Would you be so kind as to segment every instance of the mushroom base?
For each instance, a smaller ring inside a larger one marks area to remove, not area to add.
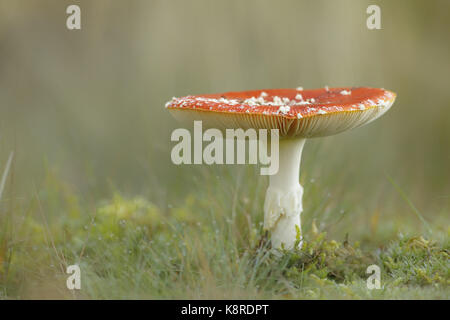
[[[274,175],[270,176],[270,181],[269,186],[266,192],[266,197],[264,207],[264,229],[271,231],[271,237],[272,247],[278,249],[292,249],[299,240],[298,247],[301,247],[301,221],[300,217],[302,210],[302,203],[303,189],[299,182],[300,161],[305,139],[288,139],[279,141],[279,171]]]
[[[300,216],[302,211],[302,199],[303,189],[299,184],[293,190],[287,191],[276,190],[273,188],[269,187],[266,192],[266,198],[264,208],[265,213],[264,228],[271,231],[271,239],[272,247],[278,249],[292,249],[294,246],[297,239],[300,240],[297,248],[301,248],[301,220]]]

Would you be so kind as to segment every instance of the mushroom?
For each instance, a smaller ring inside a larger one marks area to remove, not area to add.
[[[358,87],[336,88],[325,88],[309,90],[298,89],[275,89],[192,96],[171,99],[166,105],[175,118],[182,121],[202,120],[204,126],[223,130],[228,129],[279,129],[279,171],[271,176],[264,203],[264,229],[271,231],[272,248],[292,249],[296,243],[301,247],[301,218],[303,189],[299,182],[300,159],[306,139],[332,135],[367,124],[384,114],[394,102],[396,94],[385,89]]]

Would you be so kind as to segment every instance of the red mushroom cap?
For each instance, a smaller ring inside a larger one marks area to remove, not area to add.
[[[363,125],[374,120],[386,112],[395,100],[396,94],[387,90],[375,88],[354,87],[350,88],[325,88],[308,90],[294,89],[273,89],[190,96],[179,98],[174,98],[165,105],[177,119],[184,120],[202,120],[205,127],[224,129],[248,128],[261,129],[279,129],[281,137],[285,136],[292,137],[296,136],[313,137],[330,135]]]

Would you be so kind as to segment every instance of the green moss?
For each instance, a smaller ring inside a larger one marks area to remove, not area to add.
[[[304,288],[304,293],[311,298],[316,298],[324,295],[323,290],[328,291],[325,296],[329,297],[331,292],[341,297],[353,298],[358,297],[381,297],[386,296],[386,290],[400,290],[404,288],[413,286],[441,288],[448,294],[448,287],[450,283],[450,273],[448,240],[440,243],[421,237],[407,237],[401,236],[390,242],[388,246],[381,250],[372,251],[362,250],[357,242],[350,245],[349,241],[339,242],[327,239],[326,233],[317,233],[317,228],[313,226],[314,232],[306,238],[301,249],[289,252],[283,252],[287,261],[283,275],[300,289]],[[381,276],[382,290],[369,291],[365,283],[369,275],[366,272],[368,266],[375,264],[381,268]],[[317,287],[311,290],[310,286]]]
[[[303,277],[306,275],[313,275],[321,279],[329,279],[338,283],[364,277],[367,267],[375,262],[374,257],[369,253],[364,253],[358,248],[358,244],[351,245],[347,242],[341,243],[334,240],[326,240],[326,233],[319,233],[306,238],[301,249],[291,253],[287,253],[290,257],[286,274],[290,278],[299,276]]]
[[[385,271],[393,280],[396,285],[402,284],[423,285],[450,285],[449,242],[439,244],[435,241],[425,239],[421,236],[407,238],[401,237],[396,241],[391,242],[389,246],[380,254],[380,259],[384,267]]]

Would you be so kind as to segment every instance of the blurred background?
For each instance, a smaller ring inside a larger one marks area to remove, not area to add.
[[[175,166],[170,161],[171,131],[179,126],[164,107],[165,102],[176,96],[269,88],[356,86],[382,87],[398,93],[397,101],[387,114],[368,126],[331,137],[308,141],[304,151],[301,181],[305,188],[303,217],[307,231],[314,217],[319,227],[342,239],[346,233],[357,238],[380,236],[380,241],[399,232],[423,232],[425,228],[419,214],[430,224],[444,230],[448,227],[450,202],[450,99],[449,80],[450,68],[450,1],[358,1],[354,0],[326,1],[266,1],[262,0],[200,1],[104,1],[32,1],[0,0],[0,167],[3,171],[10,152],[14,150],[14,159],[3,201],[14,199],[15,205],[25,208],[35,193],[46,189],[49,173],[61,181],[89,207],[117,192],[128,196],[141,195],[161,208],[170,208],[184,201],[187,195],[206,196],[207,181],[216,181],[209,188],[211,201],[219,191],[229,204],[238,191],[259,187],[260,203],[268,178],[259,176],[256,166]],[[72,3],[81,7],[81,30],[67,30],[65,9]],[[366,9],[371,3],[381,6],[382,30],[368,30]],[[250,214],[262,220],[261,204]]]

